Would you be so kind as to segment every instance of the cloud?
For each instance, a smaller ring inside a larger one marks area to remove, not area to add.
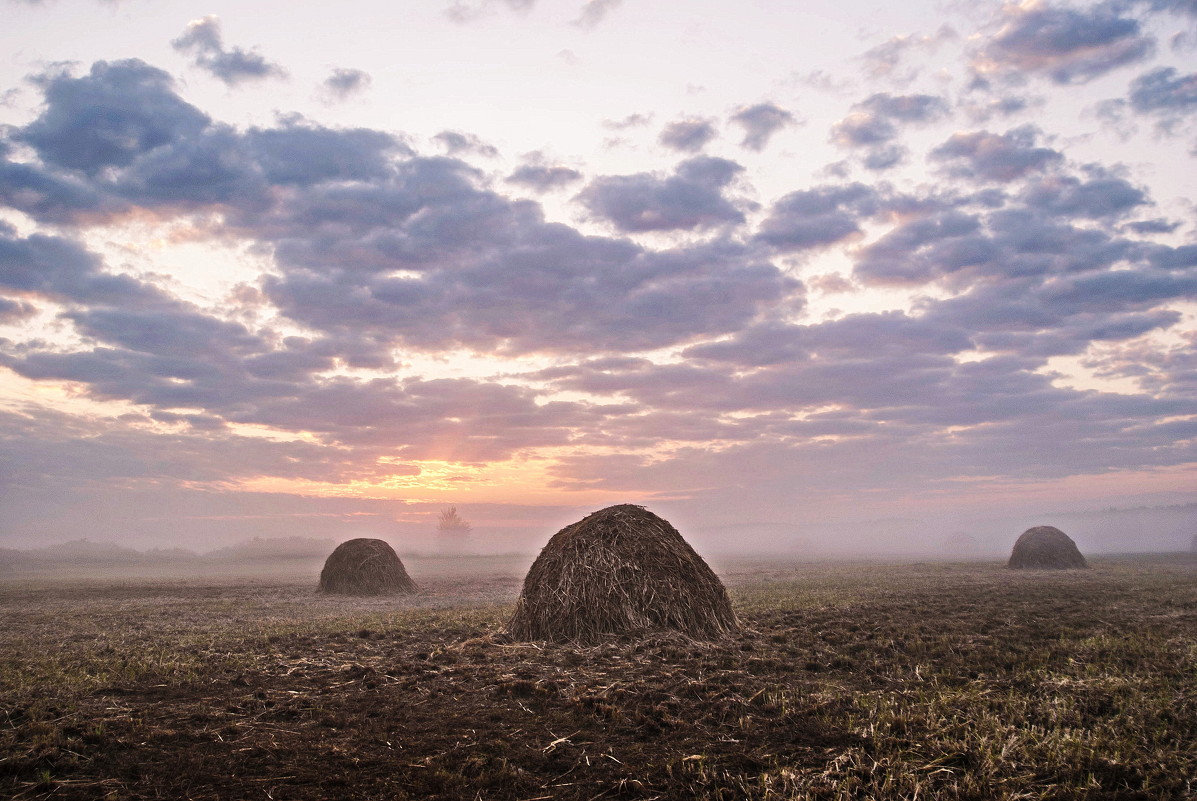
[[[980,75],[1015,80],[1024,75],[1042,75],[1057,84],[1065,85],[1085,83],[1120,67],[1144,60],[1154,52],[1154,42],[1135,18],[1120,16],[1115,4],[1101,4],[1081,9],[1052,5],[1043,0],[1009,5],[1003,6],[1001,27],[973,56],[973,67]]]
[[[887,355],[905,358],[914,353],[946,355],[972,349],[972,341],[963,328],[936,324],[898,312],[847,315],[836,320],[814,325],[768,324],[748,328],[725,340],[689,347],[683,355],[703,361],[730,363],[738,369],[804,363],[817,357],[834,361],[840,359],[876,358]]]
[[[89,182],[66,171],[49,170],[40,165],[9,161],[0,154],[0,202],[35,219],[47,222],[69,224],[83,215],[97,220],[119,211],[125,205],[115,199],[108,197]]]
[[[770,263],[756,260],[743,247],[725,243],[653,253],[624,242],[585,237],[567,228],[496,210],[502,216],[483,225],[476,241],[430,262],[418,277],[400,279],[369,275],[356,268],[355,253],[337,248],[347,267],[334,271],[326,260],[319,272],[291,268],[283,278],[266,278],[266,294],[286,315],[316,330],[352,337],[376,334],[418,350],[460,347],[513,354],[526,353],[631,352],[655,348],[715,332],[730,330],[770,306],[781,304],[796,286]]]
[[[1197,266],[1197,245],[1184,245],[1175,248],[1167,247],[1157,247],[1145,249],[1145,254],[1151,264],[1157,268],[1178,270]]]
[[[685,119],[669,123],[661,132],[658,138],[659,143],[673,150],[690,153],[696,153],[700,151],[712,140],[718,136],[713,120],[705,119]]]
[[[594,28],[601,23],[622,4],[622,0],[586,0],[581,8],[578,18],[574,21],[574,25],[586,29]]]
[[[130,319],[110,329],[123,341],[88,351],[31,353],[8,361],[11,368],[28,378],[66,380],[85,386],[92,397],[128,400],[159,411],[156,418],[210,431],[216,420],[270,426],[280,431],[310,431],[308,451],[313,458],[344,460],[352,446],[356,477],[384,476],[390,473],[389,459],[402,458],[478,462],[505,459],[519,449],[565,444],[570,428],[585,423],[586,408],[563,402],[536,403],[537,393],[524,387],[472,379],[380,378],[364,382],[340,376],[322,380],[313,374],[327,367],[318,358],[287,365],[277,362],[264,369],[259,359],[250,360],[256,374],[247,372],[233,355],[251,353],[264,343],[210,320],[200,329],[217,335],[214,341],[195,347],[183,342],[192,329],[173,325],[164,317],[156,332],[170,335],[164,346],[136,336]],[[271,476],[306,475],[327,480],[346,477],[328,473],[326,468],[273,468]],[[179,408],[202,408],[207,412],[197,420],[170,411]],[[202,318],[184,313],[173,322],[197,323]],[[242,466],[231,475],[244,475],[255,467]],[[149,343],[154,351],[140,349]]]
[[[867,169],[873,171],[883,171],[897,166],[904,162],[910,151],[903,146],[894,144],[871,147],[866,153],[861,163]]]
[[[895,36],[883,43],[872,48],[859,58],[864,62],[866,74],[873,79],[887,78],[902,83],[910,83],[918,76],[918,69],[913,69],[899,75],[898,68],[912,51],[934,51],[945,41],[958,38],[958,34],[949,26],[944,25],[935,34],[923,36],[905,35]]]
[[[1142,256],[1139,246],[1098,229],[1074,226],[1067,218],[1060,219],[1036,209],[1017,204],[1008,207],[976,212],[952,205],[913,216],[860,250],[855,261],[855,276],[864,283],[917,285],[943,279],[956,288],[992,278],[1042,278],[1046,275],[1106,270],[1124,260]],[[1090,210],[1078,207],[1072,211],[1083,220]]]
[[[797,120],[792,113],[771,103],[766,102],[740,108],[730,119],[744,129],[745,135],[741,143],[743,147],[759,152],[765,148],[774,134],[786,127],[796,124]]]
[[[495,4],[497,0],[475,0],[472,4],[463,0],[454,0],[445,11],[445,16],[454,22],[461,24],[469,23],[485,15]],[[522,13],[530,10],[534,7],[536,0],[502,0],[503,4],[513,11]]]
[[[952,355],[972,349],[971,326],[965,319],[916,318],[897,313],[856,315],[815,325],[751,327],[728,339],[687,349],[687,362],[664,365],[635,361],[584,364],[557,376],[561,387],[626,398],[652,417],[684,414],[724,425],[708,425],[713,440],[653,451],[650,458],[627,451],[643,434],[631,427],[604,427],[610,455],[589,454],[563,460],[555,472],[562,485],[684,494],[710,515],[727,508],[760,503],[763,481],[773,487],[776,502],[785,505],[794,485],[810,488],[812,499],[837,495],[836,503],[861,503],[860,487],[882,492],[939,494],[968,476],[992,482],[995,457],[1004,476],[1030,478],[1105,471],[1110,447],[1128,448],[1128,461],[1143,466],[1190,458],[1194,450],[1157,421],[1184,408],[1184,400],[1085,392],[1052,386],[1053,376],[1033,372],[1045,359],[1011,354],[958,363]],[[1119,335],[1144,329],[1127,322]],[[1084,337],[1080,324],[1072,332]]]
[[[148,152],[119,173],[119,181],[111,188],[115,193],[143,207],[197,207],[223,205],[246,208],[267,203],[267,184],[243,138],[231,127],[213,126],[198,135]]]
[[[833,126],[832,140],[844,147],[858,147],[885,144],[899,135],[897,123],[924,123],[943,117],[949,109],[941,98],[928,95],[897,96],[880,92],[853,106],[853,113]]]
[[[311,123],[298,116],[281,118],[275,128],[249,128],[242,140],[256,170],[261,172],[266,181],[275,185],[310,185],[328,181],[368,181],[387,174],[395,157],[413,155],[411,148],[391,134],[364,128],[346,129],[331,129]]]
[[[236,47],[225,50],[221,29],[221,22],[218,17],[210,15],[190,22],[182,35],[170,43],[176,51],[192,55],[193,65],[203,69],[230,87],[246,81],[275,77],[285,77],[287,72],[278,65],[271,63],[259,54]]]
[[[1033,172],[1042,171],[1063,160],[1062,154],[1050,148],[1035,146],[1041,131],[1031,126],[1023,126],[1000,134],[977,132],[953,134],[946,142],[932,150],[929,155],[930,160],[947,163],[949,172],[954,175],[1003,182],[1013,181]]]
[[[29,293],[52,299],[87,303],[140,305],[159,301],[165,297],[161,292],[127,276],[104,272],[101,260],[77,242],[66,238],[36,233],[23,238],[10,226],[0,220],[0,287],[12,292]]]
[[[791,193],[778,200],[770,210],[768,217],[762,222],[756,235],[756,240],[782,251],[791,252],[829,246],[860,234],[862,221],[876,213],[881,207],[880,198],[875,190],[865,185],[857,183],[843,186],[830,185]]]
[[[968,101],[962,107],[974,123],[984,123],[996,118],[1007,117],[1025,111],[1035,105],[1042,102],[1036,98],[1028,96],[1009,95],[990,98],[982,102]]]
[[[854,105],[850,114],[832,126],[831,140],[843,148],[865,148],[865,164],[871,170],[883,170],[895,166],[905,157],[906,149],[894,143],[900,134],[899,125],[925,124],[942,118],[948,114],[949,109],[944,99],[930,95],[894,95],[887,93],[877,93]]]
[[[651,123],[653,116],[652,114],[633,113],[623,118],[616,120],[604,120],[602,124],[605,127],[614,130],[623,130],[636,127],[644,127]]]
[[[0,297],[0,324],[10,324],[30,317],[37,313],[36,307],[26,301],[9,299],[10,298]]]
[[[474,134],[447,130],[434,135],[431,139],[444,147],[448,155],[455,156],[463,153],[472,154],[488,157],[495,157],[499,155],[499,150]]]
[[[363,92],[370,86],[372,79],[368,73],[362,70],[353,68],[335,68],[321,85],[323,95],[331,100],[342,101]]]
[[[1197,275],[1178,275],[1169,271],[1121,270],[1081,276],[1069,276],[1044,286],[1044,299],[1054,307],[1073,313],[1080,311],[1101,312],[1136,310],[1150,308],[1162,301],[1197,298]]]
[[[1126,229],[1134,233],[1142,235],[1153,234],[1165,234],[1174,232],[1181,226],[1181,222],[1160,218],[1130,222],[1125,225]]]
[[[721,225],[743,223],[746,217],[736,204],[726,198],[723,192],[744,167],[726,159],[699,156],[680,163],[672,176],[662,178],[646,173],[596,178],[579,193],[578,200],[595,216],[610,221],[622,232],[666,231],[703,229]]]
[[[1124,179],[1110,174],[1100,169],[1093,169],[1085,179],[1066,175],[1054,175],[1042,176],[1028,184],[1021,196],[1022,201],[1030,208],[1054,215],[1069,217],[1095,219],[1122,216],[1149,202],[1145,191],[1132,185]]]
[[[1151,114],[1161,118],[1160,130],[1171,132],[1182,118],[1197,113],[1197,73],[1182,75],[1173,67],[1162,67],[1151,71],[1137,78],[1132,82],[1128,99],[1130,107],[1138,113]]]
[[[505,178],[506,182],[526,187],[538,193],[543,193],[559,189],[581,180],[583,176],[581,172],[572,168],[559,165],[547,165],[541,162],[538,155],[529,162],[521,165]]]
[[[179,98],[173,91],[173,82],[168,74],[139,60],[133,59],[113,62],[97,61],[87,76],[76,78],[64,73],[44,75],[38,79],[45,97],[45,107],[40,116],[15,134],[16,139],[31,145],[45,164],[94,174],[106,168],[125,166],[142,154],[180,139],[194,136],[212,124],[208,116]]]
[[[1197,108],[1197,74],[1179,75],[1176,69],[1171,67],[1162,67],[1151,71],[1139,77],[1131,84],[1130,101],[1133,108],[1141,112],[1163,112],[1178,111],[1187,112]]]

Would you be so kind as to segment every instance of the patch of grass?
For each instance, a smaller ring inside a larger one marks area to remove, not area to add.
[[[1197,785],[1197,561],[1097,560],[1088,572],[1018,574],[994,564],[771,566],[768,574],[730,573],[730,594],[747,631],[715,644],[664,634],[641,640],[610,639],[592,647],[510,642],[501,632],[518,590],[518,578],[420,580],[426,594],[410,599],[332,601],[297,583],[0,585],[0,796],[76,799],[112,798],[769,799],[1192,799]]]

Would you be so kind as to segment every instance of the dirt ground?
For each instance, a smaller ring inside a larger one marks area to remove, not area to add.
[[[63,799],[499,799],[982,798],[1192,799],[1197,782],[1197,561],[1178,558],[1097,561],[1091,571],[1019,574],[995,564],[826,565],[750,562],[718,564],[745,628],[739,636],[711,644],[662,633],[584,648],[510,641],[502,632],[525,567],[518,559],[408,566],[424,592],[409,598],[345,600],[316,595],[308,576],[171,580],[15,579],[0,585],[0,796]]]

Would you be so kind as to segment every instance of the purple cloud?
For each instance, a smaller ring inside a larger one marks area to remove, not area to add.
[[[286,72],[279,65],[271,63],[259,54],[237,47],[225,50],[219,17],[210,15],[190,22],[181,36],[171,42],[172,47],[177,51],[191,55],[194,65],[203,69],[230,87],[235,86],[247,80],[257,80],[273,77],[286,77]]]
[[[786,127],[796,124],[796,118],[792,113],[774,104],[765,102],[742,108],[730,117],[732,122],[741,126],[745,133],[741,145],[751,150],[762,151],[774,134]]]
[[[658,138],[659,143],[675,151],[694,153],[701,151],[710,141],[717,137],[718,133],[712,120],[702,119],[685,119],[670,123],[663,129]]]
[[[505,178],[506,182],[524,186],[539,193],[544,193],[565,187],[582,179],[582,173],[575,169],[559,165],[551,166],[538,163],[527,163],[518,167]]]
[[[1083,9],[1039,3],[1017,5],[1011,4],[1003,8],[1003,26],[974,56],[973,65],[982,75],[993,74],[1009,79],[1025,74],[1040,74],[1059,84],[1079,84],[1092,80],[1117,68],[1144,60],[1154,52],[1154,42],[1135,18],[1120,16],[1114,4],[1101,4]]]
[[[1055,150],[1035,145],[1040,132],[1032,126],[1024,126],[999,135],[987,132],[957,133],[929,153],[930,160],[947,163],[950,173],[963,177],[972,177],[1001,182],[1009,182],[1033,172],[1038,172],[1062,161],[1062,154]]]
[[[745,216],[738,206],[724,196],[724,191],[743,167],[729,160],[709,157],[696,157],[679,163],[673,176],[662,178],[645,173],[622,176],[606,176],[595,179],[579,193],[578,200],[595,216],[608,220],[622,232],[635,232],[703,229],[721,225],[744,223]]]
[[[41,115],[17,133],[16,138],[32,146],[45,164],[93,174],[108,167],[123,167],[144,153],[177,140],[196,136],[211,125],[211,120],[203,113],[178,97],[173,90],[173,81],[167,73],[136,59],[113,62],[96,61],[87,76],[76,78],[64,73],[45,75],[38,79],[44,93],[45,107]]]
[[[372,80],[370,75],[363,70],[351,68],[335,68],[322,84],[322,90],[327,97],[334,100],[342,101],[354,95],[364,92],[369,86]]]
[[[435,135],[431,138],[443,147],[449,156],[455,156],[463,154],[473,154],[488,157],[497,157],[499,153],[498,149],[474,134],[457,131],[446,130]]]
[[[1124,216],[1133,210],[1148,203],[1146,192],[1123,179],[1100,170],[1093,170],[1084,179],[1066,175],[1043,176],[1030,183],[1022,193],[1022,200],[1028,207],[1058,216],[1095,219]]]
[[[905,157],[906,149],[893,142],[899,137],[899,125],[924,124],[942,118],[948,113],[948,106],[942,98],[930,95],[894,95],[878,92],[853,106],[850,114],[832,127],[831,140],[843,148],[865,148],[865,165],[872,170],[883,170],[897,165]]]
[[[790,193],[775,203],[768,216],[761,224],[756,235],[756,240],[782,251],[799,251],[832,245],[861,233],[861,222],[880,210],[880,198],[875,190],[862,184],[852,184],[844,186],[827,186]]]
[[[574,22],[576,26],[587,29],[594,28],[600,24],[622,4],[622,0],[585,0],[578,17]]]

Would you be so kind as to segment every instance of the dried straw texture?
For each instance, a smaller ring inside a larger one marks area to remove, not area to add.
[[[616,505],[594,513],[554,534],[530,568],[507,631],[515,640],[543,640],[592,644],[607,635],[641,633],[653,630],[675,630],[696,639],[716,639],[740,628],[723,585],[707,564],[668,522],[638,505]]]
[[[382,540],[369,538],[359,538],[347,541],[338,546],[327,559],[320,576],[319,588],[321,592],[355,595],[413,594],[419,589],[407,573],[401,561],[389,544]]]
[[[1072,539],[1059,529],[1051,526],[1038,526],[1029,529],[1021,535],[1014,545],[1008,564],[1009,568],[1028,569],[1057,569],[1088,568],[1087,562]]]

